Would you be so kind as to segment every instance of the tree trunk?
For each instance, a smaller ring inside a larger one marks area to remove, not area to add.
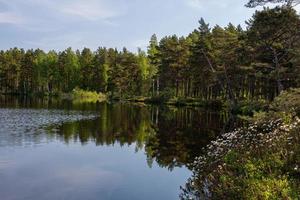
[[[157,79],[157,95],[159,95],[160,87],[160,82],[158,77]]]
[[[226,84],[228,92],[226,92],[226,88],[224,86],[222,82],[218,76],[217,74],[217,79],[222,88],[224,92],[228,94],[228,99],[230,103],[231,108],[230,109],[232,110],[236,108],[237,104],[237,99],[236,99],[231,86],[231,83],[228,77],[226,67],[224,67],[225,76]],[[212,72],[215,73],[216,71],[217,70],[213,67],[212,63],[209,58],[203,50],[202,51],[202,52],[207,61]]]
[[[178,97],[179,84],[177,78],[176,80],[176,92],[175,96]]]
[[[273,61],[275,65],[276,75],[276,79],[278,90],[278,92],[280,95],[283,90],[284,89],[280,79],[280,69],[281,67],[279,62],[278,55],[275,49],[274,48],[270,48],[272,49],[273,57],[274,57]]]
[[[154,96],[155,92],[155,81],[156,80],[152,79],[152,96]]]
[[[229,99],[231,106],[231,108],[232,110],[236,108],[237,104],[237,100],[233,90],[232,87],[231,81],[230,80],[228,76],[226,66],[224,66],[224,69],[226,82],[228,93]]]

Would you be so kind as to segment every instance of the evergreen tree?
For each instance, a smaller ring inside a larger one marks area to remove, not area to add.
[[[270,76],[276,80],[277,84],[279,94],[285,87],[283,82],[288,81],[289,77],[282,74],[291,67],[291,61],[297,54],[297,49],[299,48],[300,30],[300,21],[299,17],[293,9],[286,7],[276,7],[272,9],[266,7],[261,11],[256,11],[252,19],[247,22],[248,26],[248,39],[254,49],[257,60],[264,63],[267,63],[267,68],[271,69],[270,72]]]

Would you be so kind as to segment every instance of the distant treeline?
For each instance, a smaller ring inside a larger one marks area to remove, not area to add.
[[[62,52],[35,50],[26,50],[15,48],[5,51],[0,51],[0,93],[33,94],[55,94],[71,92],[75,88],[100,92],[116,97],[148,96],[187,97],[192,97],[204,100],[219,99],[248,99],[255,98],[272,99],[283,90],[290,87],[298,87],[300,83],[300,17],[293,8],[286,6],[282,7],[265,8],[261,11],[256,11],[252,18],[248,20],[246,30],[231,24],[223,28],[217,25],[211,28],[202,18],[199,22],[199,27],[186,37],[170,36],[165,37],[158,41],[156,35],[152,35],[147,52],[139,50],[136,54],[124,49],[120,51],[116,49],[102,47],[94,52],[87,48],[75,51],[70,48]]]

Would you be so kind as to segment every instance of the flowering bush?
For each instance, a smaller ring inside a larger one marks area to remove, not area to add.
[[[260,121],[248,126],[247,128],[241,128],[229,133],[224,134],[207,146],[205,155],[198,157],[192,165],[193,169],[193,175],[182,190],[181,198],[184,199],[295,199],[300,195],[299,184],[300,163],[300,122],[299,118],[294,118],[292,123],[288,124],[284,123],[283,120],[270,120]]]

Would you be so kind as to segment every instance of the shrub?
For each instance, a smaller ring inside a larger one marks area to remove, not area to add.
[[[225,133],[206,147],[206,153],[195,160],[194,164],[192,164],[194,173],[192,177],[188,182],[183,190],[182,199],[192,199],[196,196],[203,196],[210,199],[296,199],[300,194],[300,182],[299,178],[300,170],[299,168],[300,164],[300,121],[297,117],[292,119],[292,123],[287,124],[280,120],[275,121],[265,119],[250,125],[246,128],[241,128],[229,133]]]
[[[272,103],[271,108],[273,111],[278,112],[291,113],[291,114],[300,116],[300,88],[295,88],[297,89],[291,89],[287,91],[282,92],[279,96],[275,98],[274,102]]]
[[[77,88],[75,88],[72,92],[72,100],[79,101],[90,102],[105,101],[106,99],[106,95],[104,94],[91,91],[87,91]]]

